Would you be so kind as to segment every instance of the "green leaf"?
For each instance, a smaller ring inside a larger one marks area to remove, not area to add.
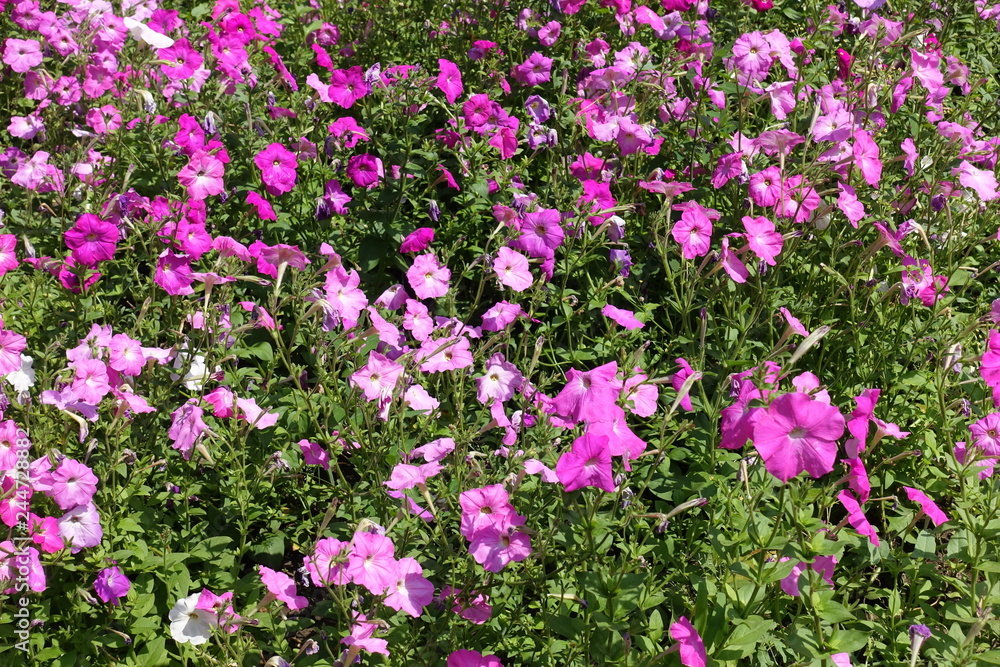
[[[723,649],[714,656],[721,660],[740,660],[750,655],[764,636],[771,632],[778,625],[774,622],[759,616],[751,616],[746,619],[738,621],[734,630],[730,635]]]
[[[927,530],[921,530],[917,537],[915,546],[912,555],[915,558],[919,558],[932,559],[936,558],[936,543],[934,533]]]

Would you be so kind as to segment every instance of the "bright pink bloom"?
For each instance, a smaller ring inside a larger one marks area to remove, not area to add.
[[[374,351],[369,352],[368,363],[352,375],[350,379],[351,384],[361,389],[364,393],[366,400],[371,401],[387,399],[391,398],[399,378],[404,369],[402,365],[390,360],[381,354]]]
[[[353,156],[348,160],[348,164],[346,170],[347,175],[355,186],[370,189],[376,187],[385,174],[383,164],[381,159],[371,154],[365,153],[365,154]]]
[[[348,558],[347,574],[355,584],[363,586],[376,595],[380,595],[396,582],[396,561],[394,557],[394,546],[391,540],[384,536],[366,532],[356,532],[352,541],[352,550]]]
[[[269,193],[276,196],[289,192],[295,187],[298,163],[296,155],[278,143],[271,143],[268,147],[259,152],[254,158],[254,162],[261,171],[261,177]]]
[[[451,273],[447,267],[440,264],[434,254],[429,253],[416,256],[407,273],[407,279],[416,296],[421,299],[442,297],[448,292]]]
[[[194,290],[191,286],[194,281],[189,261],[184,255],[177,255],[166,249],[160,256],[157,263],[157,269],[153,281],[171,295],[186,295],[193,294]]]
[[[302,454],[304,463],[310,465],[318,465],[325,470],[329,470],[329,463],[330,457],[328,452],[320,445],[305,439],[302,439],[297,443]]]
[[[93,359],[74,362],[75,376],[72,386],[73,393],[81,400],[89,404],[96,406],[111,389],[106,365],[103,361]]]
[[[435,234],[434,229],[423,227],[415,230],[406,237],[401,244],[399,251],[401,253],[420,252],[426,249],[433,242]]]
[[[842,490],[837,496],[848,512],[848,521],[860,535],[868,537],[872,544],[877,547],[881,544],[878,537],[876,529],[869,523],[857,501],[850,491]]]
[[[713,229],[711,220],[702,212],[696,209],[686,209],[673,227],[672,236],[682,247],[684,259],[693,259],[707,254],[710,248]]]
[[[19,263],[15,251],[17,241],[17,237],[13,234],[0,234],[0,276],[2,276],[18,267]]]
[[[437,88],[443,92],[449,104],[454,104],[457,99],[461,96],[463,89],[461,74],[456,64],[446,59],[438,59],[440,73],[437,78],[436,83]]]
[[[566,373],[567,384],[553,400],[552,405],[555,414],[568,420],[574,424],[582,420],[587,422],[604,420],[616,404],[621,385],[616,379],[618,369],[615,361],[584,372],[572,369]]]
[[[767,207],[775,205],[781,197],[782,187],[781,172],[777,166],[772,166],[750,176],[748,189],[751,198],[758,206]]]
[[[703,642],[698,632],[686,617],[682,616],[674,623],[670,625],[669,631],[670,637],[679,643],[681,664],[687,667],[705,667],[707,663],[707,653]]]
[[[551,76],[552,59],[546,57],[538,52],[534,52],[522,64],[515,67],[512,72],[513,78],[522,84],[532,86],[544,83],[550,80]]]
[[[53,517],[47,517],[43,518],[33,514],[29,514],[29,532],[31,536],[32,542],[39,546],[41,550],[47,553],[55,553],[63,549],[65,545],[59,534],[58,521]]]
[[[11,583],[26,580],[29,589],[36,592],[44,592],[47,586],[45,572],[39,558],[39,551],[32,547],[15,546],[13,542],[7,540],[0,543],[0,581]],[[12,585],[1,593],[9,595],[15,594],[24,595],[23,591],[19,591],[17,586]],[[20,572],[22,567],[27,570],[25,578]]]
[[[955,168],[952,173],[959,175],[959,181],[963,186],[975,190],[977,194],[982,201],[990,201],[1000,196],[997,191],[998,184],[992,170],[984,170],[973,167],[968,161],[963,160],[958,168]]]
[[[297,595],[295,582],[290,576],[282,572],[275,571],[260,564],[259,569],[262,583],[267,587],[270,594],[279,600],[286,603],[289,609],[293,611],[305,608],[308,604],[307,598]]]
[[[845,420],[837,408],[814,399],[803,393],[795,392],[780,396],[773,401],[757,421],[753,432],[754,444],[761,456],[768,471],[784,483],[804,471],[817,478],[832,471],[837,455],[837,440],[843,435]]]
[[[588,486],[592,486],[608,492],[614,492],[616,487],[612,473],[610,442],[606,436],[594,436],[585,434],[574,441],[570,451],[563,453],[557,463],[555,472],[567,492]]]
[[[474,534],[486,527],[493,525],[507,515],[517,513],[509,501],[509,495],[501,483],[480,488],[467,490],[460,494],[460,504],[462,511],[460,527],[460,533],[467,539],[471,540]]]
[[[879,158],[880,154],[879,147],[872,139],[869,133],[861,128],[854,132],[855,141],[853,148],[854,164],[860,169],[865,180],[870,186],[877,188],[881,179],[882,164]]]
[[[811,565],[804,562],[800,562],[795,566],[790,574],[780,582],[781,588],[789,595],[795,597],[801,596],[801,592],[799,588],[799,581],[802,573],[807,567],[811,567],[814,572],[818,573],[823,581],[832,588],[834,584],[832,577],[837,561],[836,556],[817,556]],[[782,561],[787,560],[783,558]]]
[[[358,613],[355,617],[355,623],[351,628],[351,634],[341,640],[341,643],[350,646],[356,646],[370,653],[376,653],[385,655],[389,655],[388,646],[388,642],[384,639],[374,638],[374,633],[380,627],[378,623],[368,621],[366,615]]]
[[[602,314],[627,330],[634,330],[644,328],[644,323],[637,319],[633,311],[620,309],[607,303],[602,310]]]
[[[80,216],[72,228],[66,231],[64,235],[66,244],[72,251],[72,256],[80,265],[93,266],[102,261],[111,259],[115,252],[119,234],[118,228],[112,223],[104,220],[93,214],[85,214]]]
[[[448,657],[446,667],[503,667],[501,661],[494,655],[484,656],[477,651],[465,649],[461,649],[453,652]]]
[[[480,564],[489,572],[500,572],[510,562],[519,562],[524,560],[532,553],[530,538],[524,531],[516,531],[514,527],[523,523],[523,519],[514,513],[505,515],[490,525],[485,526],[473,533],[469,550],[475,561]]]
[[[317,542],[313,555],[304,557],[304,565],[309,574],[315,586],[346,585],[350,580],[346,572],[346,562],[351,546],[349,542],[337,540],[333,538],[324,538]]]
[[[921,491],[914,488],[903,486],[907,496],[910,500],[919,503],[922,510],[931,520],[935,526],[939,526],[949,520],[948,516],[940,509],[934,501]]]

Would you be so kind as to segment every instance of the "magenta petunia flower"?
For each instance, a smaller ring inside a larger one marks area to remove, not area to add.
[[[842,436],[845,429],[845,420],[837,408],[817,400],[804,393],[793,392],[774,399],[757,421],[753,431],[754,445],[760,454],[768,471],[784,483],[806,470],[815,479],[832,471],[836,460],[838,439]]]
[[[254,158],[254,162],[261,171],[261,176],[268,192],[273,195],[278,196],[292,190],[296,184],[298,163],[296,155],[278,143],[271,143],[268,147],[259,152]]]
[[[633,311],[626,310],[607,304],[602,310],[602,314],[627,330],[634,330],[644,328],[644,323],[637,319]]]
[[[39,551],[32,547],[25,547],[19,542],[17,548],[11,540],[0,542],[0,581],[14,584],[15,582],[26,581],[28,588],[36,592],[44,592],[47,587],[45,572],[39,558]],[[23,595],[23,588],[13,585],[1,592],[7,595],[18,594]]]
[[[408,235],[401,244],[399,251],[401,253],[420,252],[426,249],[433,242],[435,235],[434,229],[423,227],[415,230]]]
[[[321,467],[325,470],[329,470],[329,463],[330,457],[328,452],[319,444],[305,439],[302,439],[297,443],[301,451],[304,463],[310,465],[317,465]]]
[[[366,400],[373,401],[391,398],[404,367],[373,350],[369,354],[368,363],[350,376],[350,383],[363,391]]]
[[[686,617],[682,616],[674,623],[670,625],[669,632],[671,638],[678,642],[681,662],[685,667],[705,667],[707,663],[707,654],[705,646],[698,632]]]
[[[98,262],[111,259],[114,255],[120,232],[115,224],[104,220],[93,214],[85,214],[80,216],[72,228],[64,233],[66,245],[71,249],[73,258],[78,263],[85,266],[95,266]]]
[[[346,170],[347,175],[355,186],[371,189],[377,186],[385,174],[383,164],[379,157],[366,153],[365,154],[353,156],[348,160],[348,164]]]
[[[464,89],[462,83],[461,74],[456,64],[446,59],[438,59],[440,73],[437,78],[436,83],[437,88],[443,92],[449,104],[454,104],[458,98],[462,95]]]
[[[567,492],[590,486],[609,492],[614,492],[616,487],[612,474],[610,443],[608,437],[585,434],[574,441],[570,451],[563,453],[557,463],[555,473]]]
[[[523,518],[513,513],[503,516],[501,519],[474,532],[472,536],[469,551],[475,561],[483,566],[486,571],[498,573],[509,563],[524,561],[532,552],[529,534],[516,530],[515,526],[523,523]]]
[[[933,500],[920,490],[914,488],[903,486],[907,496],[910,500],[919,503],[922,510],[931,520],[935,526],[939,526],[950,519],[937,505]]]
[[[552,408],[555,414],[575,424],[581,420],[588,422],[604,420],[615,405],[622,386],[616,378],[618,370],[617,362],[611,362],[585,372],[572,369],[566,372],[567,384],[552,401]]]
[[[453,651],[448,657],[446,667],[504,667],[498,657],[494,655],[483,656],[480,652],[466,649]]]
[[[117,606],[119,599],[125,597],[131,588],[131,582],[121,571],[117,566],[106,568],[100,571],[94,584],[94,588],[97,595],[103,602]]]
[[[869,523],[856,499],[850,491],[842,490],[837,497],[844,506],[848,513],[848,520],[852,527],[861,535],[868,537],[870,541],[877,548],[880,544],[876,529]]]
[[[881,177],[882,166],[879,147],[872,139],[870,134],[861,128],[854,131],[855,142],[853,148],[854,163],[862,173],[865,180],[871,187],[878,188]]]
[[[760,259],[770,266],[776,266],[775,259],[781,251],[783,246],[783,236],[775,230],[775,225],[765,217],[761,216],[755,218],[748,216],[743,216],[742,220],[750,249]]]
[[[451,273],[447,267],[441,265],[434,254],[426,253],[416,257],[407,272],[407,279],[414,292],[419,299],[436,298],[443,296],[448,293]]]

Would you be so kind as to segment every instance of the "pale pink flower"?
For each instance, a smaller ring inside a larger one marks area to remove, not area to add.
[[[407,273],[407,279],[416,296],[420,299],[435,298],[443,296],[448,293],[451,273],[447,267],[441,265],[434,254],[429,253],[416,256]]]
[[[507,247],[501,247],[493,263],[493,268],[501,284],[511,288],[518,293],[530,287],[533,282],[533,278],[529,268],[528,259],[521,254]]]
[[[191,156],[188,163],[178,174],[178,179],[182,185],[186,187],[191,198],[197,200],[202,200],[209,196],[219,195],[224,189],[223,177],[224,173],[224,163],[204,150],[197,150]]]
[[[419,617],[422,613],[422,609],[432,602],[434,597],[434,585],[424,577],[422,567],[414,558],[401,558],[397,563],[394,585],[390,584],[389,593],[384,600],[384,604],[392,609],[401,610],[414,617]]]

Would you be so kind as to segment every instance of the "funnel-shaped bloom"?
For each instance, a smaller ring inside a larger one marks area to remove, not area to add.
[[[784,483],[804,471],[817,478],[832,471],[837,455],[837,440],[842,436],[845,429],[845,420],[837,408],[817,400],[801,392],[784,394],[775,399],[760,417],[754,428],[754,444],[764,461],[766,469]]]

